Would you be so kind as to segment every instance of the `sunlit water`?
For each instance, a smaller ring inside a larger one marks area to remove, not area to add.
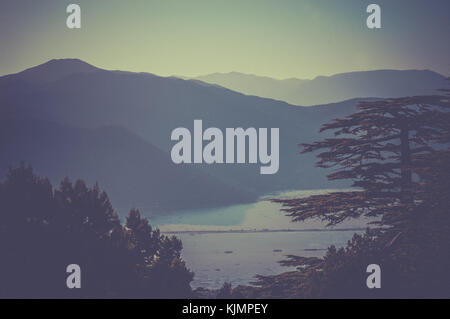
[[[220,288],[224,282],[230,282],[234,286],[242,284],[248,284],[253,281],[256,274],[265,275],[271,275],[296,269],[292,267],[281,267],[278,262],[286,255],[317,256],[323,256],[328,246],[333,245],[340,247],[345,245],[355,232],[359,232],[365,227],[367,220],[351,221],[330,229],[325,227],[323,222],[316,220],[300,223],[292,223],[289,217],[280,212],[281,205],[264,200],[257,203],[205,210],[193,211],[185,211],[160,217],[150,217],[152,225],[156,225],[165,233],[169,235],[173,234],[182,240],[183,244],[182,256],[189,268],[196,273],[192,284],[192,288],[201,287],[213,289]],[[278,196],[290,197],[308,196],[314,194],[324,193],[328,190],[315,190],[284,193]]]

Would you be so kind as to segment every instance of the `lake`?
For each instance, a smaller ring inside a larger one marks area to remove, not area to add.
[[[367,225],[368,220],[364,219],[349,221],[335,227],[327,228],[325,224],[318,220],[292,223],[289,217],[280,212],[281,205],[262,199],[254,204],[238,205],[212,209],[183,211],[163,216],[149,216],[152,225],[159,227],[164,234],[176,236],[182,240],[183,244],[182,256],[188,267],[195,272],[195,278],[191,284],[193,288],[202,287],[212,289],[220,288],[224,282],[229,282],[234,286],[242,284],[248,284],[253,281],[256,274],[265,275],[271,275],[296,269],[292,267],[284,267],[279,265],[278,261],[284,259],[284,255],[323,256],[328,246],[333,245],[340,247],[345,245],[356,232],[361,233],[363,228]],[[309,190],[288,192],[276,195],[284,198],[309,196],[313,194],[321,194],[337,190]]]

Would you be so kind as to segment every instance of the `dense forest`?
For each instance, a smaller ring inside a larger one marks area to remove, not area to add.
[[[0,185],[0,252],[1,256],[0,271],[0,298],[163,298],[186,298],[192,296],[190,284],[194,274],[188,270],[180,256],[182,244],[177,238],[162,236],[158,230],[151,227],[147,219],[141,217],[139,211],[134,209],[130,211],[123,226],[111,205],[107,195],[99,189],[98,184],[89,189],[81,179],[73,183],[66,179],[62,181],[58,188],[54,189],[48,179],[37,176],[29,165],[22,164],[16,168],[10,168],[5,179]],[[78,264],[81,269],[81,289],[68,289],[66,285],[66,267],[70,264]]]
[[[423,96],[388,99],[359,103],[359,111],[342,119],[337,119],[323,126],[320,131],[331,131],[335,136],[314,143],[301,145],[303,153],[314,152],[318,158],[318,167],[335,169],[327,178],[331,180],[349,179],[353,181],[354,191],[338,192],[298,199],[273,200],[284,205],[283,211],[295,221],[318,218],[334,226],[347,219],[368,216],[378,220],[362,235],[355,235],[345,248],[338,249],[330,246],[324,258],[309,258],[291,255],[283,264],[298,267],[296,271],[268,277],[259,276],[255,287],[240,286],[233,289],[225,285],[222,294],[238,297],[293,298],[361,298],[450,297],[450,213],[450,102],[448,96]],[[368,289],[366,285],[368,264],[379,264],[382,275],[382,289]]]

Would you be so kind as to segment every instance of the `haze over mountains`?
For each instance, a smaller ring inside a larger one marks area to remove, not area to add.
[[[447,86],[445,77],[435,72],[427,70],[377,70],[337,74],[332,76],[319,76],[312,80],[302,80],[294,78],[282,80],[265,77],[234,72],[228,73],[215,73],[198,77],[194,79],[222,86],[241,93],[280,100],[292,104],[306,106],[337,102],[353,98],[378,97],[376,98],[398,97],[416,95],[429,95],[436,94],[436,90]]]
[[[306,108],[271,99],[245,95],[219,86],[198,81],[161,77],[152,74],[102,70],[77,59],[50,60],[51,61],[19,73],[0,77],[0,172],[2,177],[8,166],[23,160],[33,165],[37,172],[50,177],[54,183],[68,176],[73,179],[82,178],[91,184],[97,181],[109,194],[115,207],[129,209],[132,205],[147,211],[162,212],[184,208],[212,207],[254,201],[258,196],[285,190],[347,186],[343,184],[332,184],[326,181],[327,170],[314,168],[315,158],[312,154],[299,156],[298,144],[320,139],[318,131],[322,124],[332,119],[344,116],[354,111],[359,99]],[[244,164],[236,165],[174,165],[169,154],[174,143],[170,139],[171,131],[179,126],[192,129],[194,118],[203,120],[204,129],[214,126],[221,129],[241,127],[280,128],[280,169],[276,175],[259,175],[259,165]],[[429,78],[425,76],[423,86],[427,87]]]
[[[2,176],[8,165],[15,164],[22,160],[30,164],[41,174],[50,177],[56,186],[67,175],[71,180],[82,179],[91,186],[98,181],[102,190],[106,190],[116,207],[124,213],[132,207],[138,207],[147,211],[156,211],[179,210],[192,207],[200,208],[252,201],[256,198],[255,194],[247,193],[229,186],[198,170],[173,164],[168,155],[128,130],[118,126],[106,126],[93,129],[77,128],[37,119],[27,118],[10,118],[0,121],[0,150],[2,154],[0,165]]]

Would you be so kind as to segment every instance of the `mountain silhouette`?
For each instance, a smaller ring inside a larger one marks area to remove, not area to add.
[[[37,170],[57,181],[65,177],[82,178],[92,183],[96,181],[110,194],[115,206],[126,207],[132,204],[162,211],[180,208],[194,208],[225,205],[253,200],[257,196],[285,190],[348,186],[344,183],[334,184],[326,180],[327,170],[316,168],[314,154],[299,156],[298,144],[311,142],[324,136],[318,132],[321,125],[335,118],[346,116],[355,110],[359,98],[336,103],[307,107],[296,106],[276,100],[247,95],[196,80],[185,80],[173,77],[160,77],[152,74],[102,70],[79,60],[52,60],[52,61],[16,74],[0,77],[0,115],[5,124],[2,129],[3,147],[2,154],[8,154],[0,160],[0,168],[2,172],[15,161],[25,160],[34,166]],[[269,128],[280,127],[280,169],[276,175],[260,175],[259,165],[242,164],[236,165],[174,165],[169,156],[173,143],[170,139],[172,130],[179,127],[193,128],[194,119],[202,119],[204,128],[217,127],[221,129],[242,127]]]
[[[24,161],[33,165],[41,175],[50,177],[56,185],[66,176],[83,180],[92,185],[97,182],[106,190],[115,206],[124,214],[131,208],[138,206],[146,212],[154,212],[227,205],[233,203],[249,202],[256,199],[255,195],[228,186],[216,179],[194,168],[183,168],[172,163],[168,155],[128,130],[121,127],[110,126],[92,129],[76,128],[29,118],[10,118],[0,121],[0,151],[3,155],[0,159],[0,165],[2,176],[10,164]]]
[[[236,72],[226,73],[215,73],[198,77],[194,79],[222,86],[242,93],[284,101],[296,105],[308,106],[336,102],[354,98],[375,97],[380,98],[435,94],[436,90],[447,86],[445,77],[435,72],[428,70],[375,70],[337,74],[332,76],[319,76],[312,80],[289,79],[281,80],[253,75],[244,74]]]
[[[27,82],[44,84],[50,82],[60,79],[66,76],[78,73],[88,73],[101,70],[79,59],[53,59],[43,64],[30,68],[18,73],[5,76],[4,79],[18,80],[22,80]]]

